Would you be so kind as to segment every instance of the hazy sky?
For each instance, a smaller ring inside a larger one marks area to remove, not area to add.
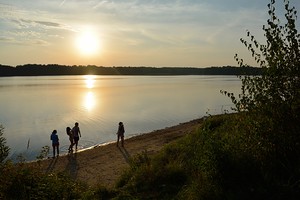
[[[248,51],[240,42],[239,38],[246,38],[246,30],[250,30],[262,44],[265,40],[262,29],[268,18],[267,11],[267,5],[271,0],[0,0],[0,64],[16,66],[31,63],[46,64],[81,65],[114,66],[152,66],[157,67],[174,66],[206,67],[211,66],[238,65],[233,58],[236,52],[250,64],[254,64]],[[290,4],[295,6],[298,11],[300,7],[300,0],[290,0]],[[282,8],[282,0],[277,0],[278,8]],[[278,9],[278,16],[283,14],[282,9]]]

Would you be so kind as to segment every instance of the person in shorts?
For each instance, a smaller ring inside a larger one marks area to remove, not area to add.
[[[66,132],[69,137],[70,145],[68,149],[69,153],[72,152],[73,152],[73,147],[75,143],[74,142],[74,138],[72,130],[70,127],[67,127],[66,130]]]
[[[80,137],[81,137],[81,133],[80,131],[79,124],[80,123],[76,122],[74,127],[72,129],[75,146],[76,151],[78,147],[79,136]]]

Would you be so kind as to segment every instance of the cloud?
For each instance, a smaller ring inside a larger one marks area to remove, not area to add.
[[[32,40],[31,43],[37,45],[46,46],[50,45],[50,43],[44,40],[38,39],[36,40]]]
[[[0,37],[0,41],[6,42],[10,42],[14,40],[13,39],[12,37]]]
[[[19,45],[32,46],[30,45],[46,46],[50,45],[50,43],[44,40],[40,39],[21,38],[19,37],[0,37],[0,42],[12,44]],[[28,35],[24,33],[20,34],[18,35]]]
[[[54,17],[54,13],[50,13],[46,11],[42,11],[35,9],[31,10],[12,5],[0,4],[0,28],[1,26],[0,35],[1,37],[0,42],[7,44],[21,45],[30,46],[32,45],[37,46],[47,46],[55,42],[55,39],[63,39],[65,34],[72,32],[75,32],[73,28],[65,23],[61,23],[61,20]]]
[[[54,28],[68,30],[73,31],[73,29],[69,26],[63,23],[59,22],[59,20],[54,17],[55,14],[50,12],[37,10],[36,9],[32,10],[25,9],[15,6],[3,4],[0,4],[0,11],[4,11],[0,13],[0,23],[5,20],[6,21],[10,21],[21,28],[29,28],[34,26],[41,25],[40,27],[43,28]]]
[[[58,28],[63,27],[61,24],[55,22],[47,21],[34,21],[35,23],[50,27]]]
[[[59,7],[63,6],[66,1],[67,0],[63,0],[60,4]]]
[[[93,9],[97,9],[97,8],[102,6],[104,4],[108,2],[109,1],[103,0],[105,1],[101,1],[96,4],[93,8]]]
[[[27,45],[51,45],[59,50],[62,45],[70,45],[78,32],[82,31],[87,27],[98,33],[103,42],[103,46],[106,52],[115,52],[120,55],[133,50],[136,54],[147,52],[164,55],[168,58],[168,53],[178,52],[178,55],[186,55],[187,60],[190,55],[202,52],[210,52],[214,54],[219,51],[224,55],[233,49],[237,49],[236,45],[247,29],[256,35],[262,33],[261,28],[266,21],[267,17],[266,5],[268,0],[191,0],[83,0],[58,0],[54,1],[38,0],[10,0],[5,4],[0,2],[0,43],[17,43]],[[292,5],[295,1],[299,5],[300,0],[291,0]]]

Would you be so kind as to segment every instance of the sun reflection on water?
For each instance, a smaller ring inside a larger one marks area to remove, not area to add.
[[[95,96],[93,92],[90,91],[86,93],[84,103],[84,107],[89,111],[90,111],[95,107],[96,103]]]
[[[95,80],[95,76],[93,75],[86,75],[85,77],[84,75],[86,85],[86,89],[87,87],[89,90],[86,94],[84,100],[84,106],[87,111],[90,111],[95,107],[96,103],[96,99],[94,93],[91,89],[94,88]]]
[[[84,76],[86,84],[86,87],[89,88],[94,88],[95,80],[95,76],[93,75],[87,75],[85,76]]]

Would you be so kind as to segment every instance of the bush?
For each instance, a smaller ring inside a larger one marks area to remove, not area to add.
[[[264,171],[267,173],[290,174],[290,178],[283,176],[281,181],[286,181],[289,186],[291,181],[298,186],[297,181],[299,181],[299,170],[294,167],[299,166],[300,146],[300,125],[299,127],[300,116],[300,34],[298,34],[296,27],[297,12],[294,7],[291,7],[288,0],[284,0],[285,16],[284,20],[279,19],[275,11],[275,0],[271,0],[271,2],[268,6],[268,13],[270,17],[267,21],[267,25],[263,26],[266,39],[266,45],[260,44],[250,32],[247,32],[248,40],[242,39],[240,40],[252,54],[253,57],[262,69],[262,76],[250,76],[240,77],[242,80],[242,92],[237,99],[232,93],[222,92],[230,97],[235,105],[235,109],[240,112],[246,112],[244,117],[245,121],[241,123],[247,128],[246,130],[249,138],[254,142],[252,148],[257,150],[257,157],[264,157],[264,167],[268,166],[271,172]],[[241,67],[247,67],[243,60],[238,58],[237,55],[235,57]],[[272,180],[273,177],[266,176]],[[285,20],[285,24],[281,23]],[[253,146],[257,143],[257,147]],[[270,160],[267,163],[266,159]]]
[[[283,166],[283,160],[279,160],[276,156],[277,152],[274,151],[273,144],[263,140],[261,132],[252,128],[254,123],[251,117],[245,113],[236,113],[209,117],[199,129],[179,140],[175,143],[167,146],[157,155],[149,157],[146,152],[133,159],[129,170],[124,173],[119,183],[117,197],[127,194],[128,199],[139,199],[282,199],[286,197],[289,199],[296,199],[300,198],[300,187],[299,183],[300,177],[300,162]]]
[[[33,168],[28,167],[23,164],[14,164],[8,161],[1,170],[0,179],[0,199],[81,199],[85,194],[86,190],[85,186],[73,180],[69,177],[61,173],[59,174],[46,174],[42,173],[39,169]]]
[[[3,134],[4,128],[0,123],[0,163],[4,163],[3,162],[7,157],[9,154],[10,149],[7,145],[6,147],[6,140],[3,136],[2,138]]]

